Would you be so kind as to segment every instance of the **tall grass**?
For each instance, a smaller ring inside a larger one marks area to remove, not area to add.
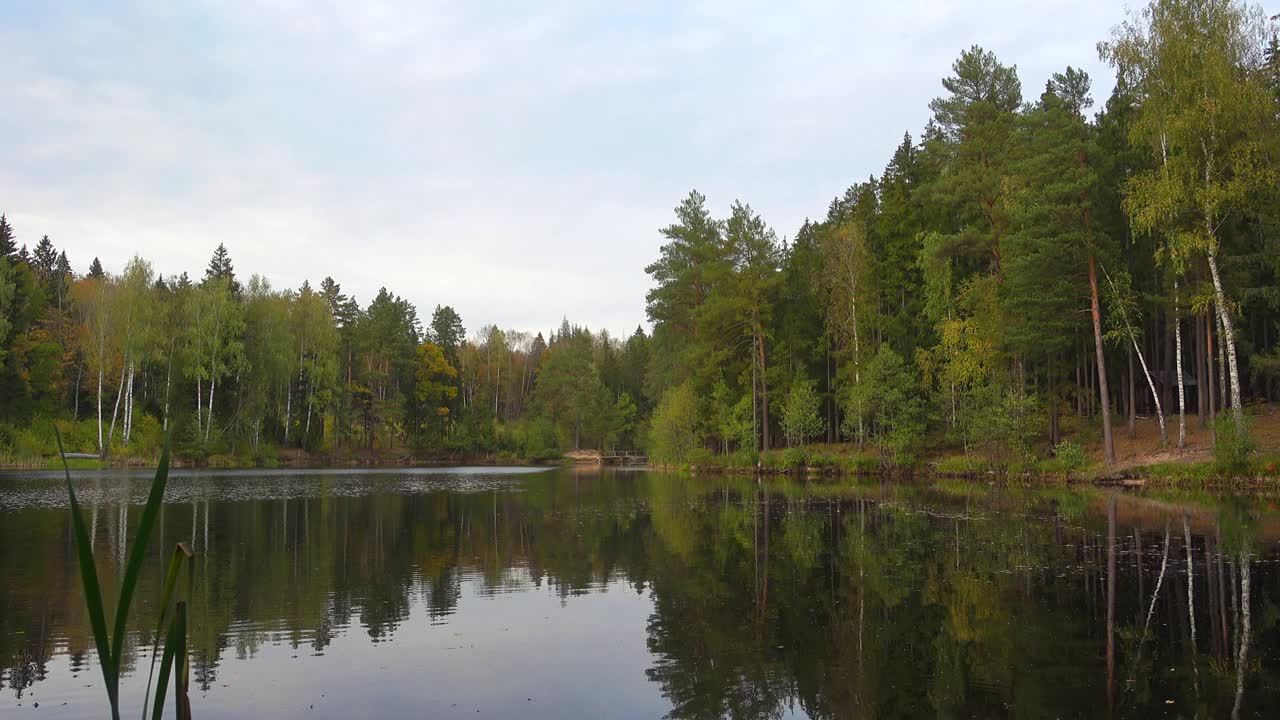
[[[119,720],[119,681],[123,658],[128,615],[167,482],[171,444],[166,440],[132,546],[115,606],[116,610],[112,633],[108,636],[102,587],[99,581],[91,541],[72,482],[69,468],[64,457],[63,467],[71,509],[75,543],[85,600],[113,720]],[[185,544],[178,543],[171,558],[161,599],[161,611],[155,636],[157,644],[163,631],[164,648],[151,719],[160,720],[170,674],[174,680],[174,704],[176,717],[180,720],[190,719],[190,705],[188,696],[189,666],[186,649],[186,602],[177,602],[168,630],[164,632],[164,624],[181,569],[192,556]],[[142,713],[143,720],[148,717],[146,706],[155,669],[153,644],[152,661]],[[59,453],[63,457],[62,437],[55,427]]]

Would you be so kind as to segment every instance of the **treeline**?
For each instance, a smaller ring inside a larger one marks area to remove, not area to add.
[[[578,447],[647,447],[658,460],[686,463],[717,452],[747,465],[772,448],[848,440],[877,450],[883,462],[912,463],[926,445],[952,447],[1004,463],[1062,443],[1066,424],[1076,442],[1097,438],[1108,463],[1114,459],[1114,425],[1134,436],[1139,415],[1156,418],[1164,444],[1183,446],[1189,422],[1213,429],[1219,445],[1238,457],[1249,450],[1247,404],[1276,398],[1280,304],[1280,41],[1261,9],[1230,0],[1153,0],[1097,46],[1118,77],[1105,107],[1093,112],[1090,77],[1071,66],[1051,76],[1041,93],[1025,96],[1016,68],[976,45],[957,58],[918,140],[907,133],[882,172],[852,186],[788,240],[782,240],[750,206],[738,201],[720,218],[696,191],[679,204],[656,261],[646,268],[655,285],[646,298],[652,338],[639,329],[624,341],[565,323],[545,336],[486,326],[468,337],[456,311],[438,305],[425,327],[412,304],[385,289],[364,307],[332,280],[280,292],[256,275],[242,285],[221,246],[198,283],[183,275],[162,277],[136,257],[118,277],[104,273],[98,261],[81,277],[46,236],[29,253],[0,218],[0,453],[46,455],[53,440],[40,421],[67,418],[76,447],[107,454],[169,430],[188,454],[269,453],[284,447],[337,450],[401,448],[445,454],[543,456]]]
[[[545,337],[486,326],[469,339],[460,317],[449,305],[437,306],[425,328],[413,304],[384,288],[364,307],[331,278],[293,290],[276,290],[259,274],[240,282],[226,247],[219,245],[201,279],[159,275],[147,261],[135,256],[118,276],[106,273],[95,257],[87,274],[75,275],[67,258],[45,235],[32,252],[17,243],[14,227],[0,215],[0,454],[20,459],[54,453],[52,419],[62,419],[72,449],[147,458],[170,432],[180,452],[193,459],[228,453],[270,462],[281,448],[333,451],[400,449],[443,456],[503,454],[537,458],[584,445],[633,444],[648,339],[641,330],[625,342],[565,322]]]
[[[735,202],[721,219],[695,191],[678,206],[659,259],[647,269],[657,284],[647,297],[654,344],[648,389],[660,401],[654,420],[654,453],[674,461],[687,461],[713,448],[751,458],[759,449],[849,438],[880,449],[887,460],[911,461],[926,440],[1007,459],[1062,440],[1065,417],[1100,439],[1107,462],[1114,461],[1113,425],[1125,424],[1132,436],[1137,415],[1155,416],[1166,444],[1184,445],[1188,422],[1210,426],[1238,452],[1248,451],[1246,403],[1275,399],[1280,362],[1276,344],[1280,306],[1280,197],[1280,58],[1275,29],[1258,8],[1229,0],[1156,0],[1121,24],[1097,49],[1117,72],[1117,85],[1103,108],[1093,114],[1090,77],[1071,66],[1052,76],[1041,92],[1025,96],[1016,68],[976,45],[959,55],[919,139],[906,135],[884,170],[831,201],[827,215],[782,242],[750,206]]]

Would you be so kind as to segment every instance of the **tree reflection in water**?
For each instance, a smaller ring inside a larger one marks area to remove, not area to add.
[[[562,470],[484,484],[471,475],[452,489],[447,477],[406,491],[405,480],[372,474],[289,476],[283,488],[264,482],[248,493],[231,478],[188,477],[178,480],[180,500],[166,505],[157,547],[188,539],[196,551],[191,643],[194,681],[216,709],[220,669],[233,662],[255,663],[264,646],[281,644],[322,655],[336,639],[360,631],[374,643],[392,643],[415,612],[446,626],[473,601],[464,586],[484,595],[553,592],[570,612],[576,596],[626,588],[650,598],[646,643],[651,667],[635,682],[663,695],[674,718],[1096,716],[1142,717],[1176,708],[1179,715],[1255,717],[1280,704],[1277,676],[1280,581],[1274,568],[1280,519],[1262,500],[1206,500],[1110,495],[1101,491],[1000,489],[963,484],[913,485],[694,480],[652,473]],[[71,673],[88,669],[91,643],[72,558],[66,511],[35,491],[32,501],[0,508],[0,692],[14,700],[47,679],[53,659],[66,655]],[[95,538],[103,557],[119,557],[128,533],[130,484],[105,473],[92,493]],[[138,629],[148,627],[156,591],[140,590]],[[256,668],[255,673],[305,672],[305,664]],[[145,630],[132,637],[132,658],[151,641]],[[156,584],[163,559],[159,550],[144,582]],[[103,568],[104,582],[113,582],[117,565]]]

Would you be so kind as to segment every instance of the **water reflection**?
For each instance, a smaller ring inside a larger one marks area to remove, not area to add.
[[[822,718],[903,716],[1264,717],[1279,704],[1280,574],[1275,573],[1280,518],[1266,501],[1112,495],[1096,491],[998,489],[965,485],[817,484],[690,480],[643,472],[554,471],[529,475],[475,471],[185,474],[174,478],[133,627],[152,625],[165,547],[188,540],[196,553],[191,603],[193,684],[203,717],[230,717],[291,708],[327,717],[380,713],[547,717]],[[74,564],[67,513],[55,477],[29,474],[0,480],[0,717],[16,716],[35,702],[60,708],[60,716],[97,717],[101,690]],[[145,489],[145,475],[106,473],[79,478],[105,582],[115,582]],[[130,637],[134,664],[153,639],[146,630]],[[123,694],[141,694],[133,668]]]

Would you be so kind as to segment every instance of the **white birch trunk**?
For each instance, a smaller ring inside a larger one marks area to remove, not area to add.
[[[118,386],[117,397],[114,404],[110,426],[107,439],[108,448],[114,437],[114,432],[119,412],[125,384],[125,368],[122,367],[121,377]]]
[[[284,426],[284,443],[287,447],[288,442],[291,416],[292,382],[293,381],[286,382],[286,416]]]
[[[1130,334],[1130,338],[1136,353],[1152,394],[1153,401],[1156,407],[1158,421],[1162,442],[1162,446],[1167,446],[1168,442],[1168,436],[1162,406],[1151,375],[1142,353],[1139,347],[1135,337],[1131,329]]]
[[[1240,574],[1240,609],[1241,621],[1236,659],[1237,681],[1236,694],[1232,714],[1233,719],[1239,718],[1243,700],[1248,660],[1248,651],[1251,632],[1250,583],[1250,571],[1251,555],[1246,551],[1241,553]]]
[[[197,438],[203,434],[203,402],[201,378],[197,374],[196,381],[197,413],[196,412]]]
[[[128,380],[126,394],[123,436],[123,443],[127,446],[131,438],[132,422],[134,406],[134,391],[135,365],[132,359],[129,363]]]
[[[1207,256],[1215,291],[1216,306],[1222,326],[1220,340],[1226,351],[1228,376],[1230,388],[1232,418],[1238,432],[1243,431],[1244,421],[1233,323],[1228,309],[1217,263],[1215,253],[1211,251]]]
[[[1178,395],[1179,429],[1178,447],[1181,449],[1186,447],[1185,390],[1183,371],[1183,356],[1181,325],[1179,307],[1179,288],[1178,281],[1175,276],[1174,283],[1174,315],[1175,337],[1175,353]]]
[[[97,383],[97,433],[99,456],[105,458],[106,452],[103,440],[102,403],[103,381],[103,371],[100,360],[99,365]]]
[[[211,376],[210,383],[207,412],[207,420],[205,424],[205,443],[209,441],[213,419],[214,396],[216,385],[216,378]]]

